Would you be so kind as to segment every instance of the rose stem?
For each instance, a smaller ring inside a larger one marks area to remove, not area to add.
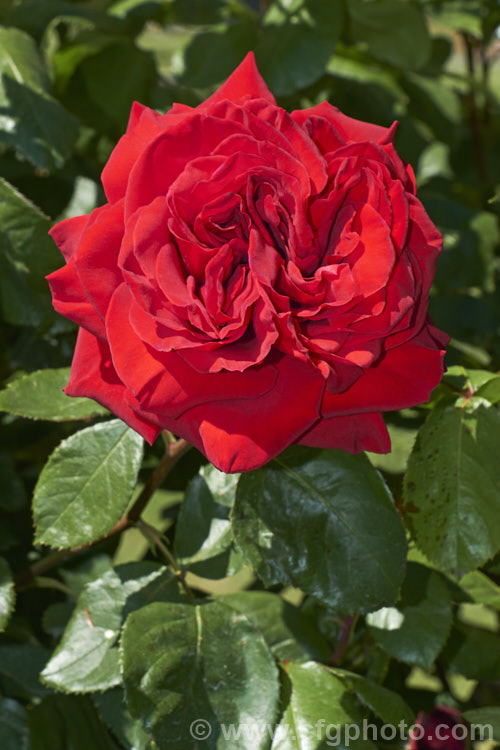
[[[349,643],[351,635],[351,631],[354,621],[354,615],[348,615],[343,622],[342,631],[334,652],[329,661],[329,666],[335,666],[340,660],[345,650]]]
[[[139,519],[136,524],[137,527],[142,533],[150,538],[168,562],[168,566],[171,568],[177,579],[184,589],[190,598],[195,599],[195,596],[186,582],[185,577],[185,572],[179,565],[175,557],[165,544],[162,541],[158,531],[144,521]]]

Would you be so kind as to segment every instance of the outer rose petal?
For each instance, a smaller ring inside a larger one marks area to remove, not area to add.
[[[122,282],[122,274],[118,266],[118,256],[124,231],[123,216],[123,200],[114,204],[109,204],[95,210],[92,214],[93,221],[89,225],[82,237],[74,259],[76,270],[89,300],[99,315],[104,319],[113,291]]]
[[[57,312],[102,338],[106,336],[103,322],[89,301],[75,269],[74,263],[69,263],[46,277],[51,290],[53,307]]]
[[[155,111],[134,101],[126,134],[121,138],[113,150],[109,159],[103,170],[101,177],[106,196],[109,202],[115,202],[124,197],[127,187],[129,174],[137,158],[152,139],[168,126],[180,121],[191,108],[184,105],[176,105],[165,115],[160,115]]]
[[[340,137],[344,139],[347,143],[352,142],[372,141],[382,145],[392,143],[397,123],[394,123],[391,128],[387,128],[358,120],[347,116],[342,113],[335,107],[325,101],[318,105],[306,109],[293,111],[291,115],[295,121],[302,125],[310,116],[316,116],[324,118],[333,126]]]
[[[259,98],[266,99],[275,105],[275,99],[265,83],[257,67],[254,54],[253,52],[249,52],[244,59],[220,88],[206,100],[198,106],[198,109],[206,109],[211,105],[225,99],[229,100],[233,102],[237,102],[244,98]]]
[[[82,234],[89,221],[90,216],[84,215],[67,219],[60,222],[51,228],[49,235],[53,238],[64,257],[68,263],[77,248],[81,239]]]
[[[322,419],[302,436],[298,442],[304,446],[339,449],[354,453],[358,453],[364,450],[379,453],[388,453],[391,449],[390,437],[381,414],[356,414]]]
[[[305,366],[292,357],[284,356],[274,364],[280,372],[276,386],[257,400],[222,401],[201,405],[186,412],[181,419],[162,422],[164,426],[193,444],[219,469],[227,473],[246,471],[258,468],[269,461],[297,439],[319,417],[319,407],[325,381],[311,368]]]
[[[448,339],[446,335],[427,325],[420,333],[411,340],[387,352],[379,364],[366,370],[364,374],[344,393],[332,394],[326,391],[322,406],[322,416],[329,417],[377,411],[387,411],[403,409],[428,401],[431,392],[439,383],[444,369],[443,360],[445,352],[444,347]]]
[[[231,121],[213,117],[208,113],[197,110],[180,120],[173,123],[173,127],[166,127],[154,138],[150,140],[135,161],[128,177],[125,216],[126,220],[138,209],[150,203],[159,195],[166,195],[174,182],[182,173],[188,164],[199,156],[211,154],[223,139],[240,130],[240,125]]]
[[[154,416],[148,415],[143,417],[138,409],[133,409],[125,399],[127,390],[119,378],[113,366],[108,345],[83,329],[80,329],[74,354],[69,382],[64,391],[70,396],[83,396],[92,398],[115,414],[140,434],[151,444],[162,430]]]

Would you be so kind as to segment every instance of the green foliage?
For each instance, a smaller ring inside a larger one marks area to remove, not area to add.
[[[499,269],[500,80],[497,33],[500,14],[495,0],[0,0],[0,586],[0,743],[3,750],[181,750],[192,748],[322,750],[328,746],[327,725],[413,722],[417,713],[439,703],[456,706],[470,723],[490,724],[499,743],[500,597],[500,300],[497,289]],[[195,106],[229,75],[250,48],[279,104],[289,110],[316,105],[326,99],[347,115],[387,126],[397,119],[396,148],[415,169],[419,197],[444,237],[429,310],[435,324],[451,334],[444,380],[423,407],[386,416],[394,450],[388,456],[352,456],[339,451],[293,448],[256,472],[227,476],[206,464],[193,449],[176,463],[159,440],[151,447],[93,400],[65,396],[76,327],[54,314],[45,276],[63,263],[47,232],[54,221],[88,212],[103,201],[100,176],[110,152],[125,129],[133,100],[166,112],[174,101]],[[400,750],[404,742],[351,740],[349,747]],[[199,719],[208,724],[211,737],[193,736],[189,725]],[[226,732],[229,724],[250,728],[236,737]]]
[[[112,420],[85,429],[73,435],[59,445],[49,459],[40,475],[34,492],[33,509],[37,543],[59,548],[76,546],[94,541],[109,532],[125,511],[133,491],[141,463],[143,439],[119,420]]]
[[[435,408],[421,429],[411,456],[405,478],[405,514],[418,545],[427,557],[441,568],[459,577],[483,564],[500,549],[500,497],[498,491],[500,483],[500,466],[491,448],[500,433],[500,416],[495,407],[479,397],[459,399],[456,404]]]
[[[355,456],[339,451],[321,451],[292,448],[262,469],[243,475],[239,482],[232,522],[237,546],[267,586],[278,583],[291,584],[344,612],[366,611],[395,601],[402,578],[406,547],[404,531],[388,490],[383,481],[364,456]]]
[[[258,716],[261,721],[272,725],[276,719],[279,694],[278,672],[271,654],[261,635],[244,615],[238,614],[219,600],[201,605],[191,604],[154,603],[128,615],[121,643],[126,696],[130,711],[150,728],[159,746],[184,749],[194,737],[189,731],[194,721],[204,718],[210,735],[205,744],[211,748],[231,747],[232,743],[225,740],[220,725],[240,724],[249,716]],[[266,738],[255,744],[252,738],[249,745],[244,738],[239,747],[259,750],[267,746]]]
[[[199,474],[192,479],[187,488],[177,521],[174,548],[176,557],[180,564],[188,566],[192,572],[207,578],[220,578],[234,574],[246,563],[234,547],[232,530],[229,514],[233,502],[239,475],[226,475],[209,465],[201,468]]]
[[[61,368],[55,370],[47,369],[24,375],[7,384],[6,390],[0,391],[0,410],[24,417],[57,421],[86,419],[107,414],[107,410],[92,400],[85,398],[71,398],[65,395],[63,389],[68,383],[70,368]]]
[[[34,40],[27,34],[19,29],[0,27],[0,143],[8,144],[35,166],[45,170],[51,170],[62,166],[73,150],[78,133],[78,121],[63,108],[60,103],[51,96],[49,78],[39,54]]]
[[[10,184],[0,177],[0,267],[1,271],[0,292],[0,311],[3,319],[10,323],[21,325],[37,325],[47,320],[51,314],[51,307],[44,276],[59,265],[59,254],[53,243],[47,235],[51,222],[37,207],[24,197]]]
[[[291,664],[286,667],[285,686],[291,694],[271,747],[283,750],[298,750],[303,746],[320,747],[327,736],[326,727],[341,727],[345,724],[357,724],[361,718],[360,708],[353,694],[349,692],[344,682],[322,665],[314,662],[309,662],[302,664]],[[350,746],[356,748],[370,749],[376,747],[370,742],[355,741]],[[318,724],[324,720],[325,726]],[[295,728],[293,732],[289,732],[291,727]],[[316,729],[320,726],[319,733]]]
[[[448,637],[452,620],[451,604],[446,584],[438,574],[422,566],[409,563],[399,603],[397,609],[383,609],[371,614],[367,618],[374,639],[389,655],[406,663],[430,670]]]
[[[348,9],[350,20],[350,29],[352,38],[367,48],[374,57],[402,68],[421,68],[427,61],[430,54],[430,39],[423,14],[415,5],[397,0],[382,0],[376,3],[368,3],[364,0],[349,0]]]
[[[67,692],[90,692],[107,689],[121,682],[117,641],[128,607],[144,605],[169,591],[175,597],[176,587],[172,585],[172,575],[169,571],[147,563],[120,566],[89,583],[79,597],[71,618],[65,630],[61,642],[41,674],[45,684]]]

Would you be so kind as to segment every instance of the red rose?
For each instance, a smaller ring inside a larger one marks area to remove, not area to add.
[[[410,740],[407,750],[465,750],[470,746],[467,738],[468,730],[463,718],[458,710],[445,706],[436,706],[430,714],[420,712],[417,717],[415,737]]]
[[[56,310],[81,326],[67,392],[71,396],[90,396],[114,412],[151,442],[163,427],[195,444],[217,467],[229,472],[258,468],[292,443],[360,451],[388,452],[391,444],[380,412],[424,403],[441,377],[445,336],[430,325],[426,302],[442,240],[416,197],[412,170],[401,161],[392,144],[394,130],[352,120],[327,103],[289,114],[275,104],[250,53],[225,84],[196,109],[177,104],[163,116],[135,102],[126,134],[117,145],[101,175],[108,203],[89,214],[60,222],[51,231],[68,264],[48,277]]]

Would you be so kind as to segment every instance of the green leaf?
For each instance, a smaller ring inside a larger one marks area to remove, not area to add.
[[[33,38],[23,31],[17,28],[0,26],[0,76],[7,75],[18,82],[42,91],[49,91],[50,83],[47,73],[44,67]],[[0,92],[0,107],[5,105]]]
[[[83,17],[99,21],[100,25],[109,24],[111,19],[103,13],[93,8],[83,6],[79,3],[74,3],[70,0],[22,0],[11,8],[6,19],[10,27],[14,26],[24,29],[32,36],[37,38],[41,37],[45,29],[55,17]]]
[[[430,126],[438,139],[448,143],[453,137],[454,130],[458,130],[462,115],[461,102],[460,98],[456,92],[442,80],[409,72],[407,72],[402,81],[402,86],[406,91],[409,98],[411,114],[417,119],[425,122]]]
[[[30,741],[29,750],[73,750],[120,750],[99,718],[90,700],[85,696],[50,695],[44,698],[41,703],[31,707],[28,716],[28,721],[30,732]]]
[[[0,736],[2,740],[2,750],[28,750],[29,745],[28,732],[26,724],[27,718],[27,714],[26,710],[21,704],[16,701],[6,697],[0,697]]]
[[[487,732],[485,739],[492,739],[500,741],[500,707],[483,707],[464,711],[462,715],[471,725],[484,726],[488,733],[488,727],[491,727],[491,737]],[[479,738],[476,733],[476,738]]]
[[[184,86],[202,89],[212,87],[224,81],[232,72],[241,61],[247,52],[256,46],[257,30],[255,24],[251,22],[239,22],[227,27],[201,33],[195,36],[182,52],[182,69],[179,76],[179,82]]]
[[[479,40],[482,38],[481,7],[478,13],[476,8],[471,8],[472,3],[468,0],[464,2],[454,3],[445,3],[440,7],[430,7],[428,11],[430,16],[439,26],[465,33]]]
[[[15,588],[10,569],[5,559],[0,556],[0,632],[4,631],[8,621],[14,609],[15,603]]]
[[[408,464],[404,488],[404,510],[409,528],[418,546],[431,562],[458,577],[480,566],[496,553],[500,547],[500,464],[497,459],[500,430],[500,414],[483,399],[474,398],[452,405],[435,408],[420,431]]]
[[[216,23],[222,19],[227,8],[226,0],[210,0],[210,4],[203,0],[172,0],[171,7],[172,20],[176,23],[183,25],[188,24],[207,25]]]
[[[89,97],[99,108],[120,125],[126,124],[129,116],[131,104],[134,99],[146,101],[150,98],[150,93],[156,76],[156,72],[152,56],[139,49],[128,40],[121,40],[106,47],[101,51],[85,59],[81,66],[82,79]]]
[[[79,131],[79,124],[77,119],[63,108],[61,104],[50,96],[20,83],[16,80],[4,75],[1,84],[3,91],[0,96],[4,103],[0,108],[0,141],[12,147],[38,168],[49,171],[61,168],[73,151]]]
[[[304,25],[290,24],[263,27],[261,38],[255,49],[256,58],[260,71],[269,87],[276,96],[290,95],[312,84],[324,74],[329,58],[333,54],[338,36],[324,35],[321,30]]]
[[[341,451],[308,449],[294,447],[263,468],[243,475],[238,485],[232,520],[235,541],[245,557],[266,585],[278,583],[291,584],[332,606],[345,611],[367,611],[396,600],[402,579],[406,550],[404,529],[388,490],[380,476],[363,454],[355,456]]]
[[[47,649],[29,644],[11,644],[0,646],[0,674],[3,678],[7,678],[16,687],[17,691],[21,691],[21,697],[27,698],[44,695],[47,691],[39,681],[39,676],[49,655]]]
[[[28,418],[57,421],[85,419],[110,413],[90,398],[71,398],[64,393],[63,389],[68,383],[70,368],[41,370],[21,376],[8,384],[6,388],[0,392],[0,410]]]
[[[273,737],[272,750],[300,750],[306,749],[317,750],[331,746],[356,748],[375,748],[370,741],[356,741],[355,736],[358,727],[354,727],[361,721],[361,712],[353,694],[347,687],[345,682],[323,666],[312,661],[298,665],[291,663],[286,666],[285,681],[285,689],[288,694],[285,710]],[[346,740],[344,725],[348,725],[349,739]]]
[[[387,454],[368,453],[370,461],[374,467],[390,474],[401,474],[405,471],[409,457],[417,435],[417,429],[412,426],[412,422],[409,421],[403,426],[388,423],[387,426],[391,441],[391,451]]]
[[[274,655],[277,659],[301,662],[310,660],[327,661],[331,655],[331,649],[318,628],[313,617],[306,614],[279,596],[270,592],[250,591],[244,591],[231,594],[226,594],[218,599],[247,617],[263,636]]]
[[[343,17],[342,3],[337,0],[330,0],[327,4],[321,0],[306,0],[306,2],[290,3],[273,3],[265,14],[258,44],[254,49],[260,70],[274,94],[278,96],[291,94],[312,84],[323,75],[342,31]]]
[[[74,610],[74,605],[71,601],[67,600],[63,602],[57,602],[48,606],[43,613],[41,624],[44,631],[56,639],[59,639],[63,634]]]
[[[64,95],[69,82],[76,70],[85,59],[101,51],[111,44],[116,41],[116,36],[105,31],[98,30],[94,22],[87,18],[76,16],[58,16],[53,19],[46,29],[44,36],[44,45],[46,57],[50,57],[50,64],[53,74],[55,91],[60,95]],[[63,42],[69,38],[72,42],[68,44]]]
[[[354,82],[372,87],[382,87],[394,100],[404,101],[405,93],[390,73],[372,64],[367,64],[354,59],[337,55],[333,55],[330,59],[327,66],[327,72],[336,78],[345,80],[351,83]]]
[[[49,94],[49,79],[33,39],[20,29],[0,27],[0,141],[10,145],[37,167],[48,170],[61,167],[73,149],[78,133],[78,122]]]
[[[482,385],[478,389],[476,392],[477,397],[485,399],[492,404],[497,404],[500,400],[500,375],[494,375],[493,373],[489,373],[491,377]]]
[[[490,380],[494,380],[499,376],[495,373],[485,370],[467,368],[455,365],[448,368],[442,379],[456,390],[461,391],[463,396],[469,396],[472,394],[480,396],[479,390],[483,388]]]
[[[359,700],[386,724],[396,726],[402,721],[411,726],[415,720],[415,716],[413,712],[400,695],[379,684],[360,675],[342,669],[332,668],[332,673],[339,678],[355,693]]]
[[[500,646],[498,634],[478,627],[470,626],[458,622],[453,630],[439,660],[452,671],[472,680],[484,680],[493,681],[497,680],[500,669]]]
[[[19,325],[37,325],[52,318],[54,314],[51,306],[49,289],[44,276],[61,265],[61,257],[53,240],[47,235],[51,222],[37,207],[18,192],[12,185],[0,178],[0,313],[7,322]]]
[[[409,563],[402,590],[401,599],[392,618],[387,611],[379,611],[370,615],[366,618],[375,641],[391,656],[403,662],[429,670],[443,647],[449,634],[452,621],[452,614],[450,598],[447,586],[440,574],[416,563]]]
[[[81,430],[62,442],[52,454],[41,473],[34,491],[33,510],[36,533],[36,543],[49,545],[56,548],[73,547],[91,542],[106,534],[122,516],[128,505],[142,460],[143,439],[120,420],[112,420]]]
[[[94,553],[93,557],[89,557],[79,565],[61,568],[61,577],[75,598],[81,594],[87,584],[100,578],[106,573],[113,570],[113,564],[109,555]]]
[[[234,499],[239,475],[227,475],[210,465],[201,468],[199,474],[192,479],[188,486],[181,506],[176,525],[174,545],[174,553],[180,565],[201,576],[218,578],[232,575],[246,563],[233,548],[233,538],[229,512]],[[206,561],[212,561],[207,566]]]
[[[399,67],[418,69],[423,66],[428,59],[431,51],[431,44],[424,17],[418,7],[403,0],[379,0],[375,2],[366,2],[362,0],[349,0],[347,7],[351,23],[350,28],[353,41],[363,43],[374,57]]]
[[[486,575],[479,571],[474,571],[469,573],[460,580],[460,586],[476,603],[480,603],[500,611],[500,587]]]
[[[270,652],[264,640],[247,618],[218,601],[201,605],[153,604],[131,614],[126,621],[121,640],[121,650],[127,702],[132,715],[142,720],[143,725],[151,729],[160,749],[181,750],[193,746],[192,722],[202,720],[209,736],[202,744],[208,749],[235,748],[234,742],[225,739],[221,725],[238,725],[255,716],[264,724],[273,724],[276,718],[279,690],[277,670]],[[268,748],[267,739],[243,738],[237,748],[252,750]]]
[[[61,577],[66,585],[75,597],[82,593],[88,583],[92,582],[101,577],[106,573],[113,570],[113,566],[111,558],[105,554],[98,554],[94,553],[92,557],[89,557],[80,564],[76,566],[64,567],[60,570]]]
[[[120,566],[88,584],[80,596],[62,639],[41,675],[44,683],[59,690],[70,692],[89,692],[107,689],[121,682],[117,641],[122,623],[127,613],[135,607],[148,603],[158,597],[175,597],[177,589],[172,573],[151,563],[132,563]]]
[[[98,692],[94,693],[92,697],[97,710],[108,727],[124,746],[129,750],[151,750],[151,745],[148,745],[150,739],[150,735],[146,733],[139,722],[132,719],[127,709],[125,702],[124,692],[121,687],[115,687],[103,693]]]

